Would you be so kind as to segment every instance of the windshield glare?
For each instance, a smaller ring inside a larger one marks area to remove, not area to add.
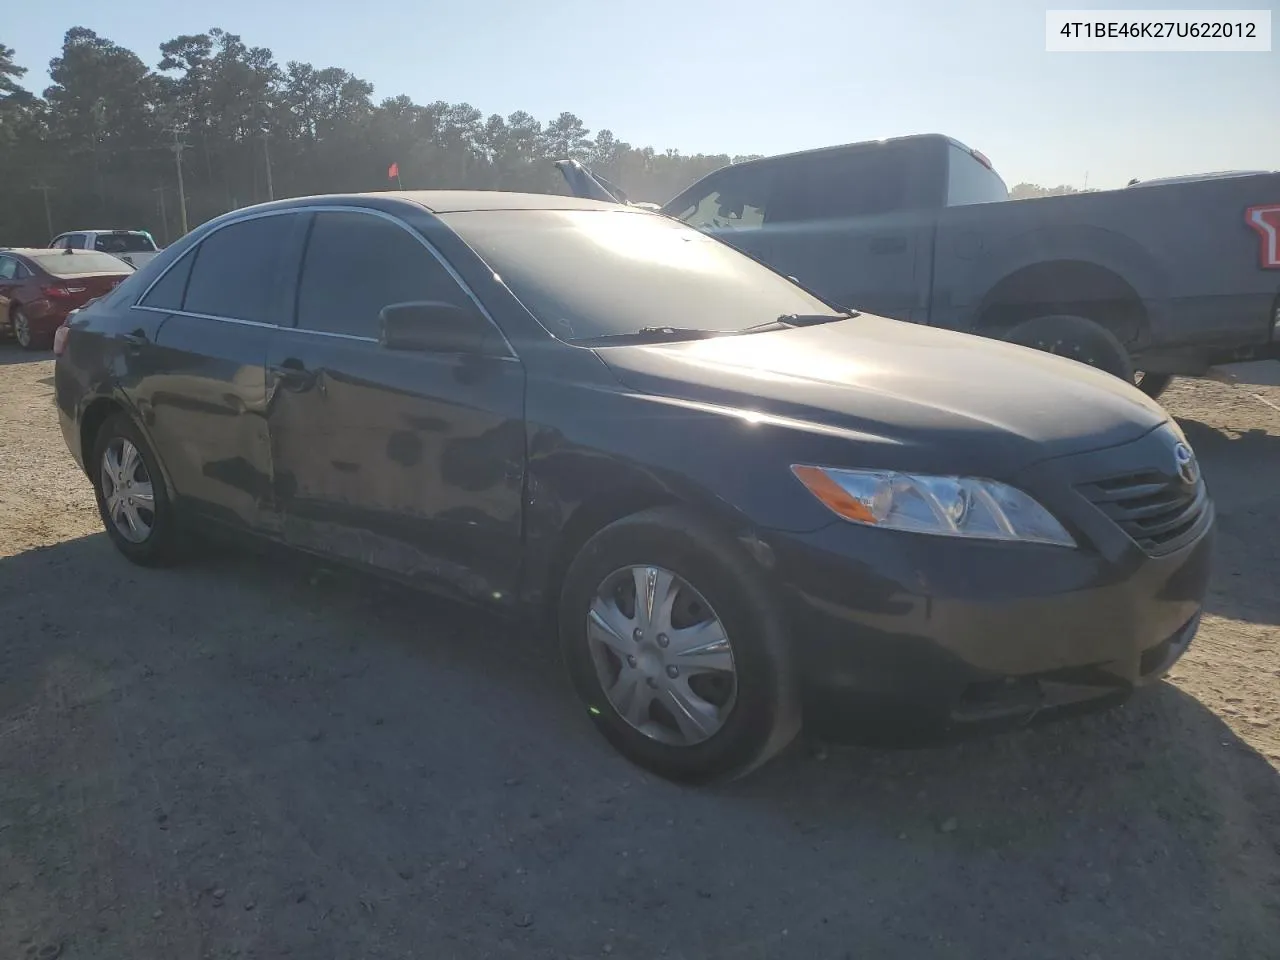
[[[788,280],[728,246],[689,227],[658,215],[608,210],[521,210],[517,211],[474,211],[446,214],[442,217],[490,266],[543,325],[560,339],[576,340],[634,333],[646,327],[666,326],[731,333],[774,320],[784,314],[835,314],[839,312]]]

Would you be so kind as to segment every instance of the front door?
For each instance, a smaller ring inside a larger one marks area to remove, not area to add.
[[[391,303],[430,300],[470,305],[467,296],[419,237],[400,223],[371,213],[334,210],[315,212],[302,261],[295,328],[274,330],[268,343],[269,427],[276,503],[282,515],[286,542],[389,570],[425,585],[441,580],[469,595],[501,600],[513,597],[520,573],[522,488],[525,451],[523,418],[524,370],[517,359],[396,351],[379,345],[378,312]]]

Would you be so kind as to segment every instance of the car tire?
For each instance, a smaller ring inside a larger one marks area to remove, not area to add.
[[[143,566],[163,565],[177,559],[178,529],[177,518],[154,453],[136,425],[125,414],[115,414],[104,421],[94,440],[90,471],[100,515],[107,533],[117,549],[130,561]]]
[[[24,350],[38,350],[44,345],[42,340],[32,333],[29,320],[21,308],[15,306],[11,312],[11,330],[16,341]]]
[[[1087,318],[1070,315],[1049,315],[1035,318],[1016,325],[1005,334],[1006,341],[1083,362],[1132,383],[1135,379],[1132,364],[1124,345],[1107,329]]]
[[[618,520],[596,533],[581,549],[565,575],[558,606],[559,635],[564,659],[576,691],[596,727],[621,754],[638,765],[672,781],[700,783],[732,779],[748,773],[782,750],[799,732],[801,717],[798,688],[787,631],[771,585],[739,545],[685,509],[661,506]],[[641,594],[659,598],[652,620],[636,600]]]
[[[1173,378],[1173,374],[1157,374],[1138,371],[1135,374],[1135,384],[1139,390],[1152,399],[1156,399],[1167,389]]]

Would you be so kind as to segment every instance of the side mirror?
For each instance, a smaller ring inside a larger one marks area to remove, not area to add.
[[[380,343],[386,349],[423,352],[481,354],[489,352],[492,327],[484,317],[474,310],[443,302],[422,301],[391,304],[383,308],[379,313]]]

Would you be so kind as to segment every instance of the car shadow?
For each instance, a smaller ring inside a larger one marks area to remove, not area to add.
[[[1277,771],[1197,701],[1164,684],[1107,713],[949,746],[903,752],[799,745],[747,779],[701,790],[661,782],[624,762],[595,734],[565,683],[554,645],[539,629],[275,551],[218,548],[175,569],[136,569],[96,535],[0,560],[0,732],[0,856],[20,881],[6,892],[14,944],[60,937],[87,955],[118,955],[163,941],[168,955],[198,953],[211,943],[259,955],[401,955],[561,957],[1073,957],[1262,956],[1275,947],[1280,794]],[[57,902],[56,931],[36,922]]]
[[[12,340],[0,341],[0,366],[6,366],[52,360],[54,355],[48,350],[25,350]]]
[[[1280,565],[1280,543],[1276,536],[1276,519],[1280,514],[1280,435],[1256,428],[1237,433],[1220,430],[1193,419],[1179,417],[1179,421],[1200,462],[1217,510],[1217,539],[1214,562],[1214,580],[1206,603],[1209,611],[1234,619],[1265,624],[1280,624],[1280,595],[1275,588],[1275,571]]]

